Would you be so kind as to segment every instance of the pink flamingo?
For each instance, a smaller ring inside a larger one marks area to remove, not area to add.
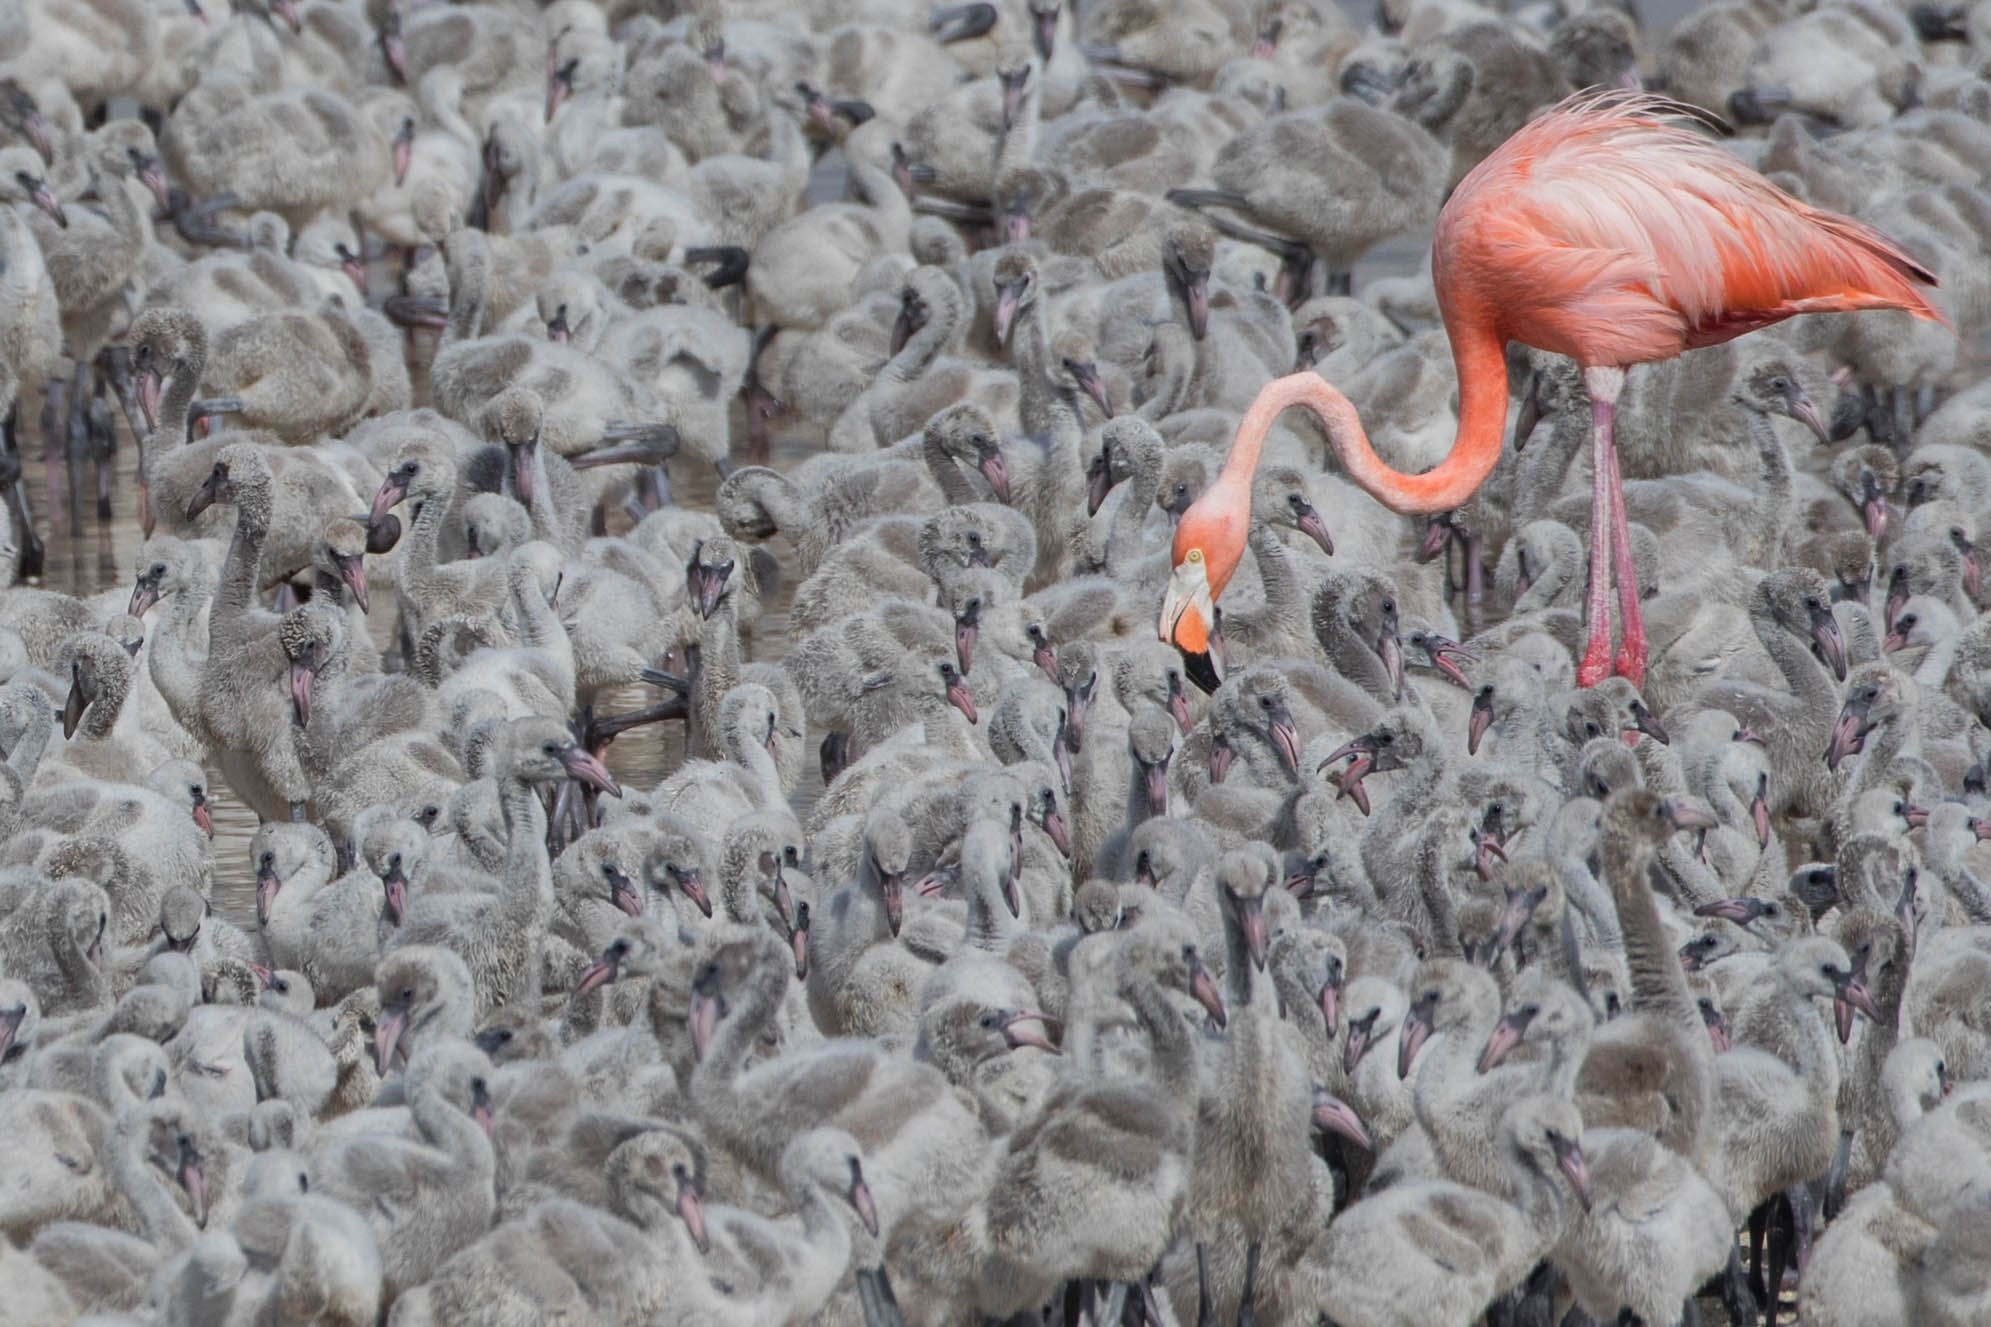
[[[1348,477],[1394,512],[1425,515],[1454,509],[1482,485],[1501,453],[1509,397],[1504,348],[1509,340],[1570,357],[1581,367],[1593,415],[1593,474],[1586,648],[1577,677],[1587,687],[1616,671],[1639,685],[1644,678],[1646,647],[1613,435],[1614,410],[1628,367],[1668,359],[1804,313],[1888,309],[1946,322],[1916,286],[1936,286],[1937,278],[1875,229],[1793,199],[1690,127],[1691,109],[1645,93],[1589,92],[1570,97],[1520,130],[1462,180],[1439,215],[1433,246],[1433,284],[1458,371],[1460,410],[1455,445],[1437,468],[1413,476],[1392,469],[1376,455],[1349,400],[1310,371],[1269,382],[1243,417],[1223,472],[1178,521],[1159,631],[1208,676],[1216,623],[1215,603],[1244,555],[1252,481],[1265,435],[1278,415],[1297,404],[1317,415]],[[1613,660],[1613,565],[1623,634]]]

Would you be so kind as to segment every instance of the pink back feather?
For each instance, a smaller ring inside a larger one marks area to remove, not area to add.
[[[1461,181],[1440,215],[1434,247],[1434,278],[1449,321],[1455,315],[1490,326],[1501,336],[1597,365],[1627,366],[1671,357],[1688,348],[1716,343],[1800,313],[1892,308],[1943,321],[1916,285],[1935,286],[1936,277],[1873,228],[1793,199],[1687,124],[1688,109],[1651,95],[1590,92],[1570,97],[1520,130]]]

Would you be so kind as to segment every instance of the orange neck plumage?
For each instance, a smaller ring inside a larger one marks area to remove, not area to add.
[[[1456,509],[1475,493],[1498,460],[1505,431],[1508,396],[1503,340],[1492,328],[1464,318],[1448,322],[1460,387],[1459,429],[1445,461],[1426,473],[1410,475],[1394,470],[1376,454],[1349,399],[1309,370],[1267,383],[1241,419],[1225,466],[1211,486],[1180,518],[1173,541],[1174,574],[1163,607],[1160,636],[1193,653],[1207,652],[1214,602],[1228,584],[1243,557],[1249,529],[1252,481],[1271,426],[1288,407],[1303,406],[1319,419],[1348,478],[1391,510],[1407,514],[1429,514]]]

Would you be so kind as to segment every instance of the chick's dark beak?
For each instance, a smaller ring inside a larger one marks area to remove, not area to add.
[[[1221,995],[1209,973],[1192,948],[1188,955],[1192,995],[1205,1010],[1211,1020],[1221,1029],[1227,1024],[1227,1013]]]
[[[1558,1166],[1568,1179],[1583,1210],[1588,1213],[1592,1205],[1592,1187],[1586,1161],[1578,1140],[1561,1138],[1558,1134],[1553,1142]]]
[[[299,729],[308,728],[311,712],[313,685],[320,666],[316,642],[307,642],[292,661],[289,676],[289,682],[295,721]]]
[[[20,176],[32,203],[53,219],[60,228],[67,229],[69,224],[64,206],[45,180],[33,177]]]
[[[1406,1013],[1399,1029],[1398,1076],[1400,1080],[1407,1079],[1419,1051],[1434,1030],[1432,1022],[1437,1000],[1435,995],[1427,993],[1419,998]]]
[[[851,1183],[848,1193],[849,1201],[868,1233],[876,1237],[880,1230],[879,1218],[874,1197],[868,1184],[864,1179],[859,1161],[853,1156],[850,1161]]]
[[[191,521],[219,500],[222,488],[227,480],[226,471],[218,464],[209,473],[188,503],[185,519]]]
[[[570,778],[614,797],[621,797],[620,786],[599,758],[578,744],[569,744],[560,751],[558,760]]]
[[[1373,1150],[1373,1143],[1359,1116],[1352,1107],[1323,1088],[1316,1086],[1313,1101],[1312,1121],[1315,1128],[1325,1132],[1334,1133],[1346,1138],[1365,1150]]]
[[[1489,684],[1481,687],[1475,695],[1469,711],[1468,726],[1468,755],[1476,755],[1478,748],[1494,719],[1493,705],[1494,693],[1493,687]]]
[[[337,559],[339,575],[363,614],[371,607],[363,554],[341,554]]]
[[[1835,722],[1824,758],[1828,768],[1835,771],[1845,759],[1862,751],[1865,739],[1872,728],[1869,712],[1870,706],[1856,693],[1846,700]]]
[[[1006,348],[1009,336],[1020,302],[1020,289],[1014,281],[1005,280],[996,282],[995,301],[992,316],[992,328],[995,341],[999,348]]]
[[[408,493],[411,476],[400,470],[395,470],[384,479],[372,502],[366,521],[370,528],[379,525],[394,507],[403,501]]]
[[[675,1203],[675,1209],[689,1236],[701,1254],[709,1251],[710,1242],[701,1190],[695,1178],[689,1172],[680,1173]]]
[[[62,714],[62,727],[65,740],[73,738],[89,706],[96,699],[97,687],[94,668],[81,658],[71,663],[71,682]]]
[[[1099,408],[1103,416],[1110,419],[1114,413],[1105,383],[1095,361],[1076,361],[1068,358],[1063,361],[1064,367],[1079,387]]]
[[[1811,626],[1812,640],[1824,662],[1832,669],[1835,679],[1845,681],[1847,669],[1844,637],[1828,606],[1821,605],[1811,611]]]

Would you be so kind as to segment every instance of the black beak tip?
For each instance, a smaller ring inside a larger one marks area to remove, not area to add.
[[[1221,684],[1210,655],[1204,652],[1179,651],[1184,662],[1184,674],[1205,694],[1213,694]]]

